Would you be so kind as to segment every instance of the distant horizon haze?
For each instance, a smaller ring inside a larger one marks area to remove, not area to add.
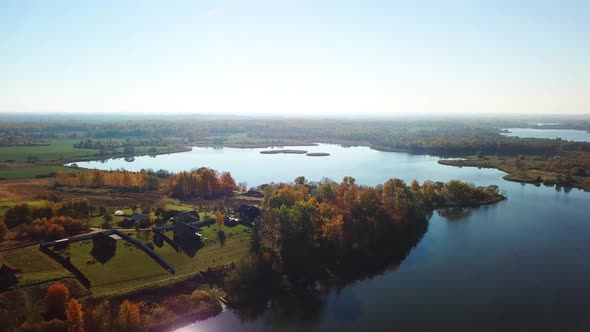
[[[253,116],[330,117],[381,117],[447,115],[552,115],[590,114],[590,2],[573,0],[556,2],[548,1],[377,1],[350,2],[334,1],[207,0],[141,1],[130,0],[85,2],[70,1],[7,0],[0,2],[0,102],[0,113],[129,114],[148,115],[166,113]]]

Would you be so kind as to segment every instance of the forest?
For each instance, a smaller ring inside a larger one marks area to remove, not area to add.
[[[258,301],[262,296],[252,294],[252,289],[261,292],[260,284],[270,285],[262,298],[285,291],[285,281],[280,276],[284,275],[289,284],[288,288],[311,288],[315,281],[351,280],[357,278],[359,273],[376,272],[403,258],[424,232],[427,226],[429,215],[434,208],[476,206],[498,202],[505,197],[499,193],[497,186],[477,187],[455,180],[446,183],[426,181],[421,185],[415,180],[409,185],[399,179],[391,179],[380,185],[372,187],[356,185],[354,177],[345,177],[340,184],[329,180],[318,183],[308,183],[304,177],[298,177],[293,184],[264,185],[263,216],[253,227],[251,243],[252,257],[226,278],[226,286],[230,300],[234,303],[257,306],[247,301]]]
[[[176,138],[176,143],[189,143],[193,144],[223,142],[215,138],[240,133],[252,138],[279,141],[287,139],[303,143],[323,142],[356,145],[367,145],[380,150],[390,150],[453,156],[460,156],[476,154],[499,154],[512,155],[521,154],[554,155],[564,151],[590,151],[590,143],[507,137],[500,134],[501,128],[512,127],[533,127],[531,119],[510,119],[472,118],[466,117],[454,119],[425,119],[389,120],[378,121],[370,120],[298,119],[252,119],[218,120],[189,118],[181,120],[132,120],[113,122],[62,122],[58,120],[40,123],[32,122],[6,122],[0,124],[0,141],[39,143],[52,138],[82,138],[77,147],[85,147],[107,151],[120,145],[129,147],[141,145],[153,145],[170,144],[169,139]],[[563,128],[590,130],[590,123],[583,120],[569,120],[565,119],[556,127]]]

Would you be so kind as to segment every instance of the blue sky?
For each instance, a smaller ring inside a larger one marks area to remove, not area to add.
[[[590,113],[590,1],[232,1],[59,1],[1,0],[0,8],[0,112],[179,112],[204,113],[330,115],[448,113]]]

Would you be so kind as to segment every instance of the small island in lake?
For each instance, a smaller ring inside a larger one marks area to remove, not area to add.
[[[307,154],[307,151],[305,150],[286,150],[282,149],[284,150],[270,150],[260,151],[261,154]]]
[[[309,152],[305,150],[287,150],[284,149],[280,150],[270,150],[260,151],[261,154],[306,154],[307,156],[316,157],[327,156],[331,155],[329,153],[321,152]]]

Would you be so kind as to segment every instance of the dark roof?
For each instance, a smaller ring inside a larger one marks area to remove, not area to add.
[[[192,233],[194,233],[200,231],[200,230],[197,226],[190,224],[182,222],[176,222],[174,226],[176,232],[184,232],[189,231]]]
[[[135,212],[131,215],[131,219],[135,221],[143,221],[145,218],[145,216],[139,213]]]
[[[9,267],[5,264],[3,264],[0,268],[0,289],[2,289],[10,286],[13,284],[17,283],[17,270],[13,269]]]
[[[17,272],[13,269],[9,267],[5,264],[1,264],[3,265],[0,268],[0,273],[13,273],[13,274]]]

